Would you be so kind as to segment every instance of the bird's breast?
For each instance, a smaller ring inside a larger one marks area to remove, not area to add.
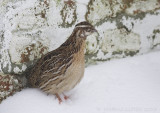
[[[73,55],[73,58],[71,66],[68,68],[65,74],[66,77],[65,82],[66,82],[65,87],[65,91],[69,90],[73,88],[79,83],[82,78],[84,74],[85,63],[84,58],[84,51],[85,45],[82,44],[82,45],[79,51]]]

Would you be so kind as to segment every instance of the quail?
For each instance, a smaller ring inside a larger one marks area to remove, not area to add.
[[[84,74],[85,62],[84,57],[85,43],[86,37],[97,31],[91,24],[85,21],[77,24],[74,29],[72,33],[69,37],[61,46],[54,50],[46,54],[39,59],[33,67],[29,76],[28,77],[28,82],[30,86],[31,87],[36,88],[40,88],[40,89],[48,94],[52,94],[56,96],[61,104],[62,100],[60,96],[61,94],[64,95],[64,100],[68,98],[64,94],[64,92],[68,91],[75,87],[80,81],[82,78]]]

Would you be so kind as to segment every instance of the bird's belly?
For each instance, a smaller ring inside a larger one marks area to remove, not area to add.
[[[65,81],[66,81],[66,84],[64,86],[65,89],[63,90],[67,91],[75,87],[80,81],[84,75],[84,61],[82,64],[82,62],[78,64],[74,63],[73,64],[70,68],[71,69],[68,69],[66,73],[66,77],[67,77]]]
[[[68,91],[72,89],[79,83],[82,78],[84,74],[84,61],[80,63],[77,62],[73,63],[72,64],[67,70],[64,76],[65,76],[61,82],[56,85],[56,91],[55,89],[54,92],[55,93],[61,94],[62,93],[66,91]],[[55,88],[54,89],[55,86],[53,86],[54,90]]]

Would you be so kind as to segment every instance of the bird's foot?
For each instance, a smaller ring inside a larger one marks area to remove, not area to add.
[[[67,100],[69,99],[69,96],[64,95],[64,99]]]
[[[67,100],[69,99],[69,96],[66,96],[63,92],[64,99]]]
[[[55,94],[59,102],[60,105],[62,102],[62,100],[60,96],[58,95],[60,94]]]
[[[55,93],[57,94],[55,94],[57,99],[58,99],[60,105],[63,101],[59,94]],[[69,96],[67,96],[63,93],[62,92],[64,100],[68,100],[69,98]]]

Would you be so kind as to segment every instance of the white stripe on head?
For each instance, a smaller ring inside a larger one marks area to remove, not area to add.
[[[81,28],[88,27],[92,27],[89,25],[79,25],[74,28],[81,27]]]

